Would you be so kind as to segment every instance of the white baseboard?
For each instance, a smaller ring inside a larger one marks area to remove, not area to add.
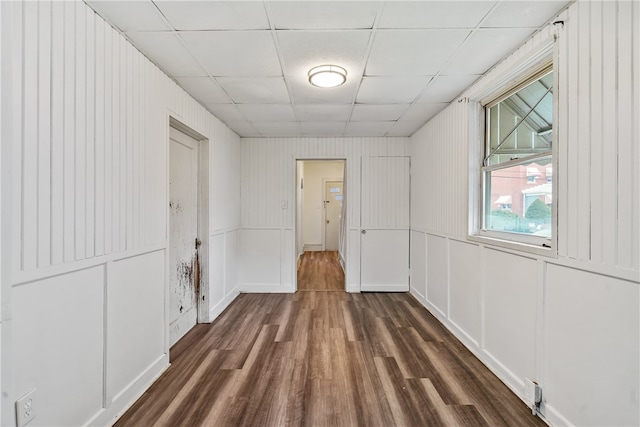
[[[408,285],[397,285],[393,284],[389,285],[383,285],[368,285],[365,287],[361,286],[360,288],[361,292],[405,292],[409,291]]]
[[[305,244],[303,247],[303,251],[322,251],[322,245],[320,244]]]
[[[169,366],[168,354],[164,354],[154,362],[139,376],[135,380],[113,399],[111,403],[107,403],[107,407],[102,410],[86,423],[86,425],[97,426],[113,426],[124,413],[138,400]]]
[[[287,285],[282,285],[278,283],[244,283],[239,286],[240,292],[245,293],[294,293],[295,289],[293,284]]]
[[[237,286],[219,303],[215,306],[211,308],[210,312],[209,317],[210,322],[213,322],[237,297],[240,293],[240,292]]]

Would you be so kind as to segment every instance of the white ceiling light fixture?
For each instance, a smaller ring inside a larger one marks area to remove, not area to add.
[[[342,67],[334,65],[323,65],[312,68],[308,73],[310,83],[316,87],[329,88],[340,86],[346,82],[347,71]]]

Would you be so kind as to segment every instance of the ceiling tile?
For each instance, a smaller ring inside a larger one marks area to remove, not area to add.
[[[187,31],[179,33],[191,51],[209,73],[213,76],[245,77],[250,76],[281,76],[282,74],[278,57],[270,31],[209,31],[191,32]]]
[[[370,30],[341,32],[331,31],[297,31],[277,32],[277,37],[282,57],[284,72],[286,76],[294,78],[298,81],[307,81],[310,68],[320,65],[331,64],[342,66],[347,72],[347,81],[359,78],[362,72],[362,66],[367,50]]]
[[[394,125],[395,121],[373,121],[369,122],[350,122],[347,126],[347,128],[345,132],[345,136],[384,136],[391,128]]]
[[[300,127],[302,131],[305,136],[316,136],[320,137],[325,136],[342,136],[345,130],[346,122],[300,122]]]
[[[449,105],[448,103],[444,103],[422,104],[416,103],[411,106],[401,117],[398,121],[421,121],[424,123]]]
[[[232,98],[235,103],[242,104],[259,104],[264,103],[275,104],[285,104],[290,103],[288,92],[283,77],[246,78],[238,77],[218,77],[217,80],[226,93]]]
[[[295,116],[292,107],[288,105],[250,104],[237,104],[238,111],[249,121],[254,122],[260,122],[273,121],[280,122],[295,121]]]
[[[398,119],[409,106],[409,104],[374,105],[370,105],[356,104],[353,109],[350,121],[355,122],[394,121]]]
[[[388,31],[378,31],[375,36],[371,52],[365,71],[365,76],[423,75],[434,75],[445,65],[469,34],[470,30],[404,30],[400,31],[390,30]]]
[[[424,77],[364,77],[356,101],[363,104],[372,104],[411,103],[431,79],[429,75]]]
[[[346,122],[349,118],[349,115],[351,111],[351,105],[294,105],[294,109],[296,116],[299,121],[342,121]]]
[[[262,135],[275,136],[298,136],[300,133],[300,128],[297,122],[274,122],[271,121],[267,122],[252,122],[253,127]]]
[[[449,1],[400,1],[386,4],[378,24],[378,28],[474,28],[488,12],[496,1]]]
[[[426,121],[397,121],[393,126],[387,133],[386,136],[410,136],[423,127]]]
[[[166,32],[139,32],[137,33],[128,33],[127,38],[148,58],[155,63],[165,72],[174,77],[201,76],[206,76],[206,74],[183,46],[174,33]]]
[[[269,23],[263,3],[259,1],[176,1],[155,0],[156,4],[173,27],[177,30],[238,30],[269,29]]]
[[[284,1],[268,2],[271,19],[276,29],[368,29],[372,28],[379,9],[382,3],[378,2],[354,1],[306,1],[302,2]]]
[[[94,9],[97,13],[122,32],[135,31],[165,31],[170,29],[163,19],[161,14],[151,1],[85,1],[90,7]]]
[[[291,98],[294,104],[352,104],[358,87],[359,80],[348,79],[344,85],[334,88],[320,88],[313,86],[305,79],[289,79],[289,85]]]
[[[481,76],[479,75],[460,75],[458,76],[437,76],[426,88],[417,102],[421,103],[450,102],[467,88]]]
[[[205,104],[205,107],[215,116],[222,121],[227,123],[232,122],[236,122],[247,121],[238,110],[235,105],[229,104]]]
[[[256,137],[261,136],[260,132],[259,132],[253,127],[251,123],[244,121],[240,121],[238,122],[226,122],[225,124],[232,130],[237,134],[242,137],[251,137],[255,136]]]
[[[490,68],[518,47],[524,43],[533,32],[533,29],[511,28],[509,29],[484,29],[476,30],[471,36],[449,64],[442,70],[441,74],[446,75],[475,74],[483,74]]]
[[[230,99],[210,77],[182,77],[176,79],[181,87],[197,100],[203,104],[212,103],[230,103]]]
[[[547,22],[552,18],[566,5],[566,1],[559,0],[557,1],[537,1],[533,2],[517,1],[502,1],[497,6],[482,23],[481,27],[508,27],[512,28],[519,27],[523,27],[538,28]]]

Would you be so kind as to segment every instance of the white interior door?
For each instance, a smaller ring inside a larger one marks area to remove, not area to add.
[[[410,180],[410,161],[408,157],[368,157],[362,159],[361,210],[361,291],[403,292],[409,290],[409,202]]]
[[[195,270],[198,206],[198,174],[197,141],[171,127],[170,132],[170,201],[169,205],[170,211],[169,261],[170,299],[170,342],[171,346],[197,323],[197,289],[195,289]]]
[[[340,221],[342,210],[342,205],[344,196],[343,191],[343,182],[339,181],[328,181],[325,185],[325,192],[324,207],[325,213],[324,218],[325,222],[324,226],[325,242],[325,251],[338,251],[339,243]]]

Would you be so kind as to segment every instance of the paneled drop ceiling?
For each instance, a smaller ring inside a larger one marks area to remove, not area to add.
[[[168,1],[162,0],[84,1],[132,42],[136,47],[212,113],[241,136],[410,136],[497,62],[518,47],[569,3],[565,0],[545,1],[230,1]],[[334,63],[347,69],[347,83],[337,88],[323,89],[310,86],[307,73],[311,67]]]

